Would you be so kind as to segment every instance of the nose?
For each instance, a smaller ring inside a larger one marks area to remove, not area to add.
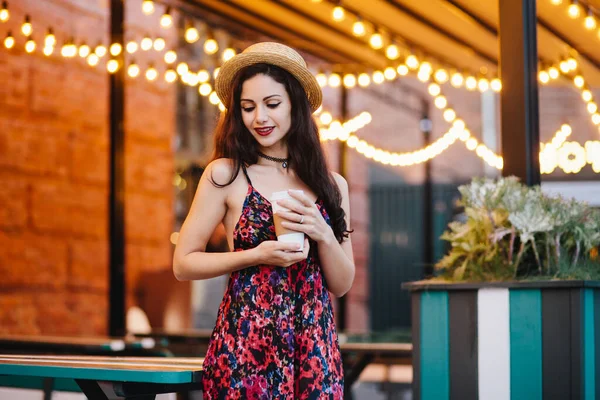
[[[263,105],[259,105],[261,106],[257,106],[256,111],[257,109],[256,117],[256,121],[259,123],[266,123],[268,120],[268,113],[266,107]]]

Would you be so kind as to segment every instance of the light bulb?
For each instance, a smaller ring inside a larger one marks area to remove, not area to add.
[[[136,78],[138,75],[139,77],[140,70],[139,66],[133,62],[129,65],[128,70],[128,75],[133,78]]]
[[[355,75],[351,74],[346,74],[345,76],[344,74],[343,81],[344,87],[348,88],[352,88],[356,86],[356,79]]]
[[[436,81],[440,83],[444,83],[448,81],[448,74],[446,70],[444,69],[438,69],[435,73],[434,77]]]
[[[204,69],[203,69],[199,71],[197,75],[198,76],[198,80],[200,83],[204,83],[209,81],[210,79],[210,75],[208,71]]]
[[[94,53],[92,53],[87,57],[87,61],[89,65],[93,67],[97,66],[99,62],[99,57]]]
[[[156,80],[157,76],[158,78],[158,73],[156,69],[152,66],[150,66],[147,70],[145,75],[147,80],[152,81]]]
[[[21,32],[26,36],[30,36],[32,33],[32,26],[29,15],[26,15],[24,21],[24,22],[21,27]]]
[[[384,75],[385,79],[390,80],[390,81],[396,78],[397,74],[396,70],[392,67],[387,67],[384,71]]]
[[[142,9],[143,13],[147,15],[151,15],[154,11],[155,9],[153,0],[143,0],[142,5]]]
[[[172,83],[176,81],[177,79],[177,73],[176,71],[172,69],[168,69],[165,73],[165,79],[168,83]]]
[[[52,47],[56,45],[56,38],[53,32],[52,28],[48,28],[48,31],[45,38],[44,42],[44,46],[47,47]]]
[[[177,55],[175,51],[171,50],[170,50],[165,53],[164,59],[167,64],[173,64],[177,59]]]
[[[381,49],[383,46],[383,39],[382,35],[378,32],[376,32],[371,35],[369,42],[372,48],[377,49]]]
[[[145,36],[142,40],[140,46],[143,51],[147,51],[151,49],[153,45],[153,41],[152,40],[149,36]]]
[[[182,62],[178,64],[176,69],[178,74],[181,76],[185,75],[189,70],[189,69],[188,65],[184,62]]]
[[[161,17],[160,21],[160,25],[164,28],[169,28],[172,24],[173,20],[171,14],[171,8],[167,7],[164,14]]]
[[[105,56],[107,52],[107,51],[106,47],[100,44],[99,46],[98,44],[94,50],[94,53],[100,58]]]
[[[212,38],[205,40],[204,47],[204,49],[205,53],[210,55],[215,54],[218,50],[219,49],[218,44],[216,40]]]
[[[394,44],[390,44],[386,49],[386,57],[391,60],[395,60],[399,58],[400,55],[398,46]]]
[[[343,8],[340,6],[336,6],[332,11],[332,17],[334,21],[339,22],[345,19],[345,12]]]
[[[7,22],[10,17],[10,13],[8,9],[8,5],[7,1],[3,1],[2,3],[2,7],[0,9],[0,22]]]
[[[404,64],[400,64],[399,66],[398,64],[397,70],[398,74],[402,76],[406,76],[408,74],[409,70],[409,68]]]
[[[212,88],[210,84],[208,83],[202,83],[199,87],[199,94],[205,97],[209,95],[212,91]]]
[[[375,71],[373,74],[372,79],[374,83],[379,84],[383,83],[385,80],[385,75],[380,71]]]
[[[500,79],[498,78],[494,78],[491,82],[491,86],[492,90],[496,92],[500,92],[502,88],[502,83]]]
[[[110,47],[110,53],[111,55],[116,57],[117,56],[122,52],[122,47],[120,43],[112,43]]]
[[[84,42],[79,48],[78,53],[81,58],[85,58],[89,55],[91,51],[90,47],[86,44]]]
[[[166,44],[165,39],[164,39],[160,37],[154,40],[153,46],[155,51],[163,51],[166,46]]]
[[[578,75],[574,77],[574,83],[578,88],[582,88],[584,86],[585,82],[584,78],[580,75]]]
[[[359,86],[364,87],[370,86],[369,85],[371,80],[368,74],[364,73],[361,73],[358,77],[358,82]]]
[[[107,69],[109,73],[114,73],[118,70],[119,66],[119,64],[117,60],[112,59],[107,62]]]
[[[330,75],[328,79],[328,85],[331,87],[339,87],[341,83],[341,79],[339,75],[335,73],[334,73]]]
[[[318,83],[321,88],[325,87],[327,84],[327,76],[323,73],[318,73],[315,77]]]
[[[43,54],[46,56],[50,56],[53,52],[54,51],[54,47],[52,46],[44,46],[43,50]]]
[[[214,105],[217,105],[220,101],[220,100],[216,92],[215,93],[214,91],[210,93],[209,98],[209,102]]]
[[[361,37],[365,35],[366,31],[366,29],[364,23],[359,19],[353,24],[352,31],[355,36]]]
[[[235,56],[236,55],[236,51],[232,48],[227,48],[223,51],[222,58],[222,59],[224,62],[229,60]]]
[[[135,53],[138,49],[138,45],[135,41],[131,41],[127,43],[126,47],[126,51],[130,54],[131,54]]]
[[[412,55],[407,56],[405,63],[410,69],[415,70],[419,67],[419,61],[417,57],[411,54]]]
[[[577,2],[573,2],[573,3],[569,5],[568,10],[568,14],[571,18],[575,19],[579,17],[581,13],[581,9],[578,3]]]
[[[195,43],[199,38],[199,33],[197,29],[192,25],[186,29],[185,34],[185,40],[189,43]]]
[[[25,48],[26,52],[31,53],[36,50],[36,45],[32,37],[29,37],[25,45]]]

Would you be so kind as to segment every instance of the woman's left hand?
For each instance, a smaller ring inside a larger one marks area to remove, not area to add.
[[[282,226],[289,229],[305,233],[313,240],[317,242],[330,242],[335,239],[333,231],[326,221],[314,202],[301,191],[293,190],[288,190],[289,195],[299,202],[287,200],[280,200],[276,203],[291,211],[278,211],[277,214],[284,219]]]

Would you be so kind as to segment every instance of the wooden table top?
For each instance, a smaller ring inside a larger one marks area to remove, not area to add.
[[[136,347],[148,349],[155,347],[156,343],[153,338],[109,337],[95,336],[58,336],[36,335],[0,335],[0,345],[16,345],[20,344],[29,345],[57,345],[89,347],[96,347],[116,351],[124,350],[127,347]]]
[[[133,357],[91,356],[68,356],[8,355],[0,354],[0,375],[19,376],[35,376],[53,378],[85,379],[98,381],[141,382],[173,384],[200,382],[203,358]]]

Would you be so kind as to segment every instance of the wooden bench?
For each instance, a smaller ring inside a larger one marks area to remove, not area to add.
[[[77,356],[55,355],[51,356],[0,354],[0,376],[5,376],[9,378],[21,379],[25,377],[49,379],[63,379],[74,380],[86,396],[92,400],[134,399],[143,400],[154,399],[158,393],[186,392],[202,389],[202,358],[127,357],[97,356]]]

